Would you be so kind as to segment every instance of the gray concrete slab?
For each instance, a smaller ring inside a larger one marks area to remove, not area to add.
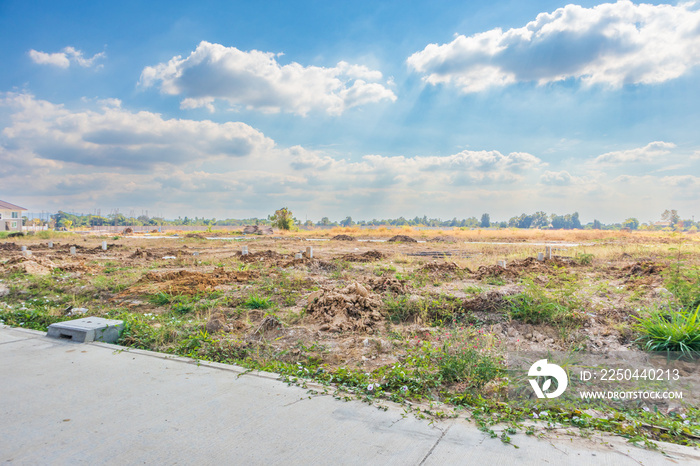
[[[356,401],[342,402],[327,396],[310,396],[306,390],[279,382],[274,374],[250,374],[234,366],[206,364],[145,351],[131,350],[103,343],[80,344],[43,337],[40,333],[0,326],[0,461],[16,464],[346,464],[561,464],[700,464],[700,455],[697,450],[673,445],[665,446],[671,457],[633,447],[616,437],[596,437],[590,440],[565,437],[542,440],[519,434],[512,438],[518,449],[487,437],[463,419],[432,423],[410,416],[404,418],[402,408],[391,405],[387,412]]]

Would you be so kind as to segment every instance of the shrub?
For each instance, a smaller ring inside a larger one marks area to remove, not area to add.
[[[680,352],[686,355],[690,355],[694,353],[700,354],[700,305],[694,310],[686,310],[659,312],[653,312],[645,317],[636,318],[637,322],[633,327],[642,334],[637,340],[646,351],[665,351]]]

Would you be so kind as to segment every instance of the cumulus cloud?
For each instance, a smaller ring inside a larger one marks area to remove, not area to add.
[[[693,2],[674,5],[635,4],[627,0],[621,0],[616,3],[608,3],[589,8],[571,4],[550,13],[542,13],[523,27],[504,30],[498,28],[468,36],[458,35],[452,42],[440,45],[430,44],[407,59],[409,67],[424,75],[424,80],[431,84],[452,84],[465,93],[477,92],[518,82],[535,82],[542,84],[570,79],[579,79],[587,85],[602,84],[617,87],[626,84],[645,84],[658,83],[679,77],[700,63],[700,14]]]
[[[48,53],[31,49],[29,52],[29,56],[32,61],[37,64],[56,66],[62,68],[67,68],[72,64],[76,64],[82,67],[90,68],[94,66],[96,61],[105,57],[105,52],[100,52],[89,58],[84,57],[83,52],[72,47],[68,46],[63,49],[59,52],[53,53]]]
[[[602,165],[613,165],[628,164],[649,163],[658,162],[664,156],[670,153],[676,146],[674,143],[659,141],[654,141],[642,147],[626,150],[614,151],[603,154],[595,158],[594,163]]]
[[[435,216],[473,215],[468,205],[486,205],[492,215],[532,210],[563,211],[573,205],[582,212],[609,211],[611,220],[643,203],[645,209],[662,210],[671,202],[681,210],[696,205],[700,189],[700,178],[683,172],[665,174],[670,176],[617,176],[604,169],[586,173],[586,164],[561,170],[526,152],[503,153],[493,150],[466,150],[450,155],[392,155],[370,154],[358,158],[298,146],[278,147],[274,141],[244,123],[167,119],[156,113],[126,109],[118,99],[85,99],[77,109],[35,98],[32,94],[0,94],[0,117],[5,124],[0,133],[0,172],[5,190],[24,193],[43,209],[64,209],[68,206],[86,211],[113,206],[158,210],[170,216],[197,215],[240,217],[264,215],[285,204],[312,217],[350,215],[361,218],[424,214]],[[646,153],[670,149],[667,142],[648,143]],[[609,156],[611,160],[630,160],[629,156]],[[584,169],[584,177],[576,169]]]
[[[62,106],[39,100],[28,94],[7,94],[0,102],[0,106],[12,109],[11,122],[0,133],[0,141],[4,147],[30,152],[41,159],[85,165],[136,168],[144,168],[163,163],[178,164],[189,162],[199,162],[212,158],[237,158],[269,152],[275,143],[252,127],[240,122],[215,123],[210,121],[200,121],[173,119],[165,119],[159,114],[145,111],[133,112],[121,108],[121,103],[117,99],[102,100],[98,110],[69,111]]]
[[[350,108],[385,100],[394,102],[396,95],[381,82],[382,72],[340,61],[335,67],[304,66],[295,62],[283,66],[278,62],[276,54],[254,50],[246,52],[235,48],[202,41],[188,57],[176,56],[167,62],[144,68],[139,83],[145,87],[158,86],[162,93],[184,97],[180,104],[182,108],[206,107],[213,112],[215,100],[220,99],[230,104],[269,113],[284,112],[306,115],[312,110],[337,115]]]
[[[574,178],[566,171],[552,172],[554,171],[545,171],[540,178],[540,183],[551,186],[568,186],[574,183]]]
[[[318,177],[317,183],[326,183],[330,185],[337,183],[351,183],[369,186],[395,185],[399,184],[439,188],[449,185],[459,186],[517,182],[522,180],[522,173],[527,170],[538,169],[547,165],[538,158],[528,153],[516,152],[504,155],[497,151],[464,151],[448,156],[417,156],[413,157],[397,156],[365,155],[358,163],[342,159],[336,159],[318,152],[308,151],[301,148],[292,148],[292,168],[302,171],[307,170],[311,179]]]

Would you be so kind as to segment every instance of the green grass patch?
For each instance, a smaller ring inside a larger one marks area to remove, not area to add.
[[[636,318],[637,322],[633,328],[642,335],[637,340],[644,349],[648,351],[680,352],[686,355],[700,354],[700,305],[694,310],[681,309],[677,311],[654,311],[646,316]]]

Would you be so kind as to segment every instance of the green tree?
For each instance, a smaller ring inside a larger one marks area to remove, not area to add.
[[[490,217],[488,213],[484,213],[481,218],[480,226],[484,228],[486,228],[490,227],[491,223],[490,221]]]
[[[291,211],[286,207],[284,207],[276,211],[274,215],[270,217],[272,224],[280,229],[285,230],[290,230],[294,224],[295,220]]]
[[[349,215],[346,219],[340,222],[340,225],[344,227],[349,227],[355,224],[355,223]]]
[[[666,209],[662,214],[662,219],[671,223],[671,226],[675,226],[675,224],[679,222],[680,218],[679,214],[678,214],[677,210],[670,210]]]
[[[623,227],[628,228],[631,230],[637,230],[640,224],[640,222],[635,218],[628,218],[622,223]]]
[[[592,228],[598,230],[602,229],[602,224],[599,220],[595,220],[594,219]]]

